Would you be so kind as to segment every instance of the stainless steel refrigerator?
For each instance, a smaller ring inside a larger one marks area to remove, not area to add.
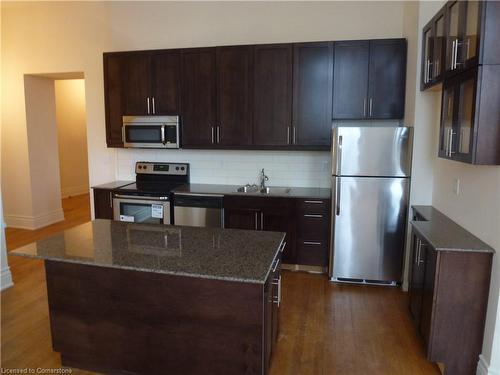
[[[410,181],[412,139],[413,129],[409,127],[336,127],[332,133],[332,220],[330,266],[330,277],[332,281],[367,283],[377,283],[395,285],[402,280],[402,274]]]

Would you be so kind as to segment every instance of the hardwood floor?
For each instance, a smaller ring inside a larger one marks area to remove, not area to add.
[[[6,228],[6,239],[8,252],[16,248],[38,240],[56,233],[60,231],[65,230],[77,225],[90,221],[90,198],[89,194],[83,194],[77,196],[66,198],[62,200],[62,204],[65,218],[65,220],[36,230],[30,230],[14,228]]]
[[[283,271],[283,295],[280,313],[280,330],[277,347],[272,360],[271,375],[393,375],[431,375],[440,373],[436,366],[426,361],[420,340],[416,335],[409,318],[407,295],[398,289],[366,286],[338,285],[330,283],[325,276],[294,272]],[[1,294],[1,368],[60,368],[60,355],[52,351],[44,268],[42,261],[10,256],[9,261],[15,285]],[[76,197],[64,202],[66,221],[35,231],[8,230],[8,248],[13,249],[39,238],[47,236],[55,232],[89,220],[88,195],[87,199]],[[93,373],[74,369],[73,374],[91,374]]]

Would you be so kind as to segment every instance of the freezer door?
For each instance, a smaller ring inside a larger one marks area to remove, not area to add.
[[[332,175],[341,176],[377,176],[406,177],[410,176],[411,164],[412,140],[413,129],[409,127],[338,127],[333,129],[332,150]]]
[[[332,202],[333,213],[332,246],[332,258],[333,262],[330,266],[330,276],[334,278],[341,278],[378,281],[401,281],[404,250],[407,210],[408,210],[409,179],[405,178],[340,177],[333,177]]]

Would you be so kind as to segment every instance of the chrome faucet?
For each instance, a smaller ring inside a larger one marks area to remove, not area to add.
[[[268,176],[265,175],[264,169],[263,167],[260,173],[260,190],[261,192],[266,191],[267,187],[266,186],[266,180],[267,182],[269,180]]]

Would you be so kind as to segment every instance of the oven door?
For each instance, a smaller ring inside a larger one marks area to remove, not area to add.
[[[138,125],[124,124],[122,128],[122,138],[125,147],[154,148],[165,148],[165,126],[152,124],[146,125]]]
[[[170,224],[170,202],[166,200],[158,200],[157,198],[141,197],[134,196],[116,195],[113,200],[114,220],[118,221],[153,224]]]

